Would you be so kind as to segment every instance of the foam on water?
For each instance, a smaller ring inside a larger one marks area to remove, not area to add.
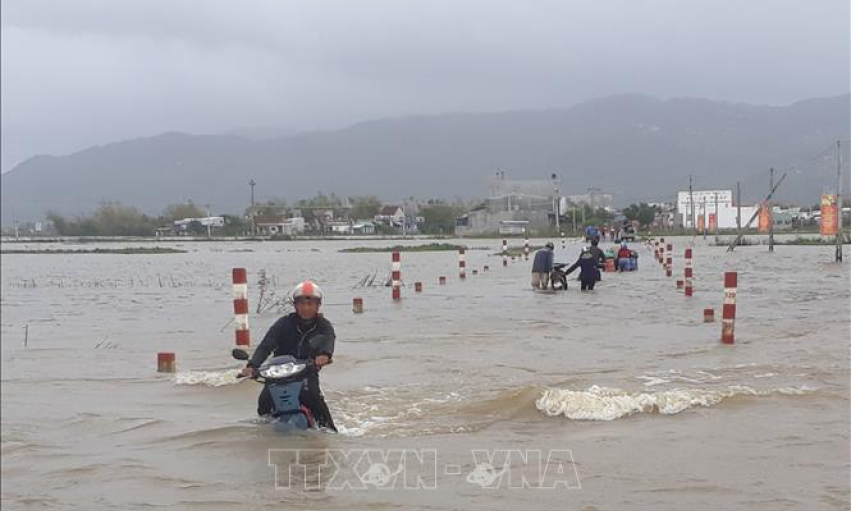
[[[549,417],[563,415],[571,419],[579,420],[609,421],[639,413],[657,413],[667,415],[673,415],[695,407],[712,407],[727,399],[738,396],[801,395],[813,393],[816,389],[807,386],[795,387],[784,387],[761,391],[745,386],[732,386],[722,390],[678,389],[648,393],[638,393],[595,385],[583,391],[577,391],[565,389],[546,389],[536,403],[537,409]]]
[[[243,381],[235,376],[240,372],[239,368],[219,371],[190,371],[177,373],[172,381],[176,385],[199,385],[211,387],[217,387],[237,384]]]

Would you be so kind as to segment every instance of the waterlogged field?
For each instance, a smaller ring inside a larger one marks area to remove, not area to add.
[[[389,242],[169,243],[182,254],[2,255],[2,499],[9,509],[253,509],[277,504],[309,509],[847,509],[849,498],[849,264],[833,264],[833,247],[781,246],[771,255],[764,246],[739,247],[733,254],[690,238],[674,238],[674,277],[669,278],[641,243],[638,273],[606,274],[594,293],[580,293],[573,281],[566,293],[533,292],[529,285],[530,262],[518,261],[503,268],[497,240],[449,241],[467,245],[467,279],[459,280],[457,255],[451,251],[402,253],[403,299],[395,304],[383,282],[390,270],[390,253],[340,253],[348,247],[387,247]],[[259,303],[258,271],[266,270],[265,313],[251,315],[252,338],[255,345],[278,315],[275,305],[297,281],[312,277],[326,290],[325,312],[338,331],[336,362],[322,371],[323,388],[341,433],[282,436],[254,416],[258,384],[233,378],[241,365],[228,357],[234,342],[230,269],[248,268],[251,309]],[[740,272],[735,346],[719,343],[724,270]],[[694,241],[695,295],[688,300],[674,285],[683,272],[682,250]],[[156,374],[156,353],[176,352],[178,373]],[[563,250],[557,242],[556,261],[575,261],[581,245],[573,240]],[[702,310],[713,306],[718,323],[703,323]],[[364,314],[352,314],[353,297],[364,298]],[[414,293],[413,282],[423,281],[423,293]]]

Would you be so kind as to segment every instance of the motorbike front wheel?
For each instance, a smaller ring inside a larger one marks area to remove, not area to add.
[[[551,276],[551,286],[553,290],[567,290],[568,285],[567,284],[567,280],[565,275],[561,274],[555,274]]]

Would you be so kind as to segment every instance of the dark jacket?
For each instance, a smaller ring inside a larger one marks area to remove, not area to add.
[[[589,251],[581,254],[577,261],[569,268],[567,269],[566,273],[570,275],[578,266],[580,269],[580,280],[596,280],[598,273],[598,269],[600,266],[593,254]]]
[[[332,324],[322,316],[318,318],[312,327],[302,330],[296,313],[292,313],[277,320],[268,331],[263,340],[258,346],[247,365],[254,367],[259,367],[273,351],[275,356],[290,355],[298,359],[313,359],[322,354],[333,356],[335,341],[335,334]]]
[[[605,254],[602,249],[597,246],[591,246],[589,251],[599,264],[604,265],[605,263]]]
[[[534,273],[548,273],[552,270],[554,259],[554,254],[552,250],[548,249],[541,249],[536,252],[534,257],[532,271]]]

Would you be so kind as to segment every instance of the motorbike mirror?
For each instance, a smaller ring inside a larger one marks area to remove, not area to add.
[[[242,349],[236,348],[232,350],[232,357],[238,360],[248,360],[249,356],[247,352]]]

